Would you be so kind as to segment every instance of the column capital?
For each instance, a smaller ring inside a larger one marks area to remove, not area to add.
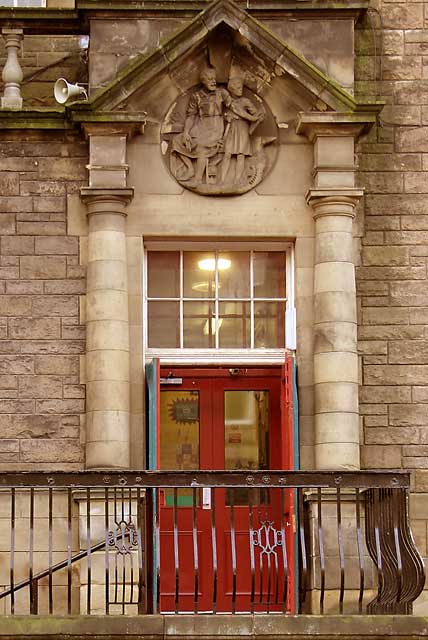
[[[126,216],[125,208],[130,203],[133,198],[134,192],[134,188],[113,188],[115,189],[104,188],[82,187],[80,193],[81,199],[88,207],[87,215],[107,213],[114,213]]]
[[[363,189],[354,188],[332,189],[311,189],[306,193],[305,198],[307,203],[314,211],[314,219],[324,216],[332,215],[337,216],[345,216],[355,218],[355,208],[364,193]]]

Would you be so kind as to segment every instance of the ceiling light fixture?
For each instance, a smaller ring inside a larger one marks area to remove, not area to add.
[[[214,258],[206,258],[198,261],[198,265],[199,269],[209,271],[214,271],[216,262]],[[231,264],[231,260],[226,258],[218,258],[217,261],[218,270],[226,270],[230,268]]]

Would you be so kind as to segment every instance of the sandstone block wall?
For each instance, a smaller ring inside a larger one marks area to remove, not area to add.
[[[362,462],[364,468],[405,468],[413,471],[414,493],[410,504],[413,534],[422,556],[427,556],[427,496],[423,494],[428,490],[428,296],[427,269],[428,247],[428,42],[427,5],[422,2],[382,2],[374,3],[366,18],[356,31],[356,95],[367,95],[384,99],[387,104],[381,115],[381,122],[359,146],[360,183],[366,190],[360,266],[357,270],[357,288],[359,296],[359,347],[361,358],[360,410],[362,423]],[[414,611],[421,611],[425,597],[421,597]]]
[[[78,238],[67,234],[66,201],[68,194],[76,193],[86,181],[87,147],[80,137],[59,133],[3,133],[0,143],[0,445],[0,469],[81,469],[83,464],[81,425],[84,408],[85,391],[80,378],[80,358],[85,349],[85,334],[79,315],[80,297],[85,291],[84,270],[80,264]]]
[[[360,266],[357,271],[360,308],[359,333],[362,364],[361,411],[364,429],[362,453],[364,468],[415,468],[415,490],[426,490],[428,479],[428,332],[427,328],[428,312],[427,264],[428,250],[428,203],[427,199],[428,135],[427,119],[428,91],[428,33],[423,3],[385,2],[374,5],[356,32],[356,95],[366,95],[384,99],[387,103],[378,126],[360,143],[358,159],[361,185],[366,189],[364,213],[365,217]]]

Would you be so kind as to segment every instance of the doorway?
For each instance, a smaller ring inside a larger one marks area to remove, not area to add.
[[[160,606],[162,612],[189,611],[249,612],[283,610],[292,611],[294,599],[294,537],[293,533],[294,503],[292,489],[161,489],[158,503],[160,531]],[[158,405],[159,421],[157,468],[164,471],[183,470],[226,470],[242,472],[244,480],[252,470],[291,469],[293,460],[291,424],[286,404],[288,379],[283,378],[286,367],[213,368],[161,367]]]

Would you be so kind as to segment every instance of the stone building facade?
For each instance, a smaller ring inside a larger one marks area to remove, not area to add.
[[[413,532],[421,554],[427,556],[428,430],[428,300],[427,296],[428,220],[425,177],[428,165],[427,35],[425,2],[325,2],[273,3],[193,2],[146,7],[110,3],[109,9],[78,0],[75,6],[47,7],[44,17],[28,10],[0,11],[6,45],[10,29],[20,30],[23,108],[0,109],[0,287],[0,470],[80,470],[94,468],[144,468],[146,464],[144,365],[156,352],[146,343],[145,250],[207,249],[292,247],[294,264],[291,274],[296,321],[296,345],[264,352],[168,355],[158,350],[165,363],[279,364],[285,353],[295,352],[298,374],[300,464],[302,469],[411,469],[413,481],[411,508]],[[177,179],[162,153],[162,134],[178,133],[169,117],[175,101],[199,88],[201,71],[209,63],[216,69],[218,85],[226,87],[232,59],[245,75],[249,102],[259,96],[276,124],[272,169],[245,193],[205,194]],[[89,101],[59,107],[52,98],[53,81],[61,77],[89,84]]]

